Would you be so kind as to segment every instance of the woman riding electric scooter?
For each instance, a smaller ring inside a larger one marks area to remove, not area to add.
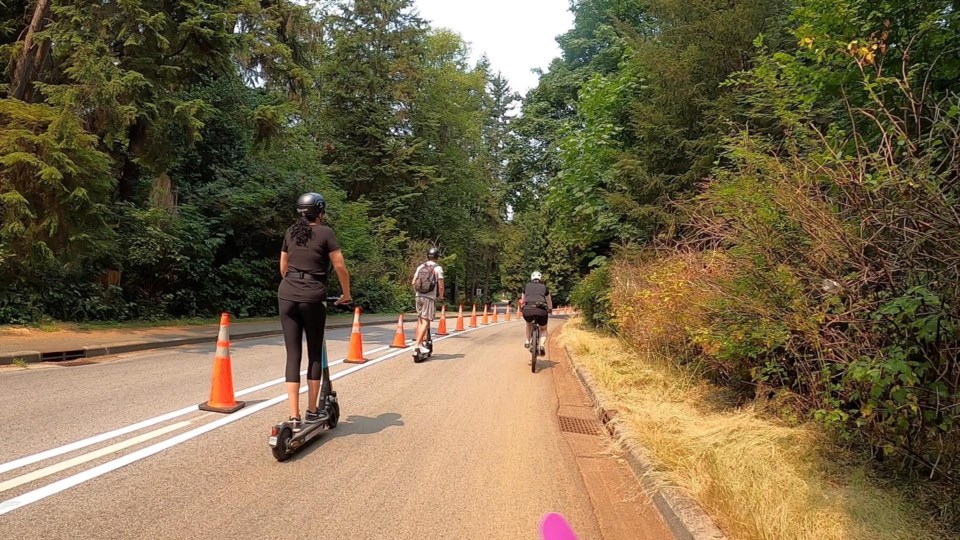
[[[279,310],[286,349],[286,385],[290,409],[289,423],[295,431],[302,429],[302,423],[325,422],[326,411],[318,406],[330,392],[329,377],[323,377],[323,352],[328,276],[331,263],[336,271],[342,288],[342,295],[336,302],[337,306],[351,303],[350,279],[341,250],[333,230],[322,223],[325,215],[325,200],[319,193],[306,193],[299,198],[296,205],[300,218],[285,233],[280,260],[280,272],[283,278],[278,290]],[[301,420],[299,403],[300,371],[303,334],[306,335],[308,354],[308,400],[305,419]]]

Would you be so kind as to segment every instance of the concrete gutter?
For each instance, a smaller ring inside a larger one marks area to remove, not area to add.
[[[80,346],[67,351],[21,351],[0,353],[0,366],[13,364],[15,360],[20,359],[27,363],[40,363],[42,358],[57,358],[49,361],[61,361],[106,356],[141,351],[207,343],[216,344],[216,334],[209,336],[195,336],[162,340],[149,340],[111,343],[92,346]],[[283,334],[282,330],[277,328],[269,330],[231,332],[230,337],[231,341],[269,337]],[[347,328],[352,326],[353,320],[342,320],[327,324],[326,329]],[[390,320],[376,321],[368,321],[368,324],[382,324],[391,322]]]
[[[605,405],[605,401],[597,390],[598,386],[590,373],[585,369],[574,362],[569,350],[564,348],[569,364],[589,396],[599,419],[613,437],[624,442],[626,459],[638,481],[650,497],[674,538],[678,540],[726,540],[726,537],[697,503],[677,488],[655,481],[653,477],[656,470],[652,463],[656,462],[641,445],[631,438],[625,435],[614,421],[617,411]]]

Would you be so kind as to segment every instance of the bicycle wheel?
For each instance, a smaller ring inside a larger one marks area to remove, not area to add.
[[[534,327],[532,333],[531,348],[530,346],[531,354],[531,369],[532,373],[536,373],[537,358],[539,351],[540,331],[539,326],[534,322]]]

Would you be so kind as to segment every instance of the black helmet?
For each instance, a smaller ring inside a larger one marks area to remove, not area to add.
[[[440,253],[440,251],[437,247],[433,247],[428,250],[427,255],[428,260],[435,260],[439,257]]]
[[[297,210],[300,215],[308,219],[315,219],[325,211],[325,200],[321,194],[313,192],[312,192],[301,195],[297,202]]]

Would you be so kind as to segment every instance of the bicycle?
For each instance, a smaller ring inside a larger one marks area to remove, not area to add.
[[[530,346],[531,354],[531,369],[532,373],[536,373],[537,363],[537,359],[540,348],[539,344],[540,342],[540,325],[536,323],[533,323],[532,337]]]

